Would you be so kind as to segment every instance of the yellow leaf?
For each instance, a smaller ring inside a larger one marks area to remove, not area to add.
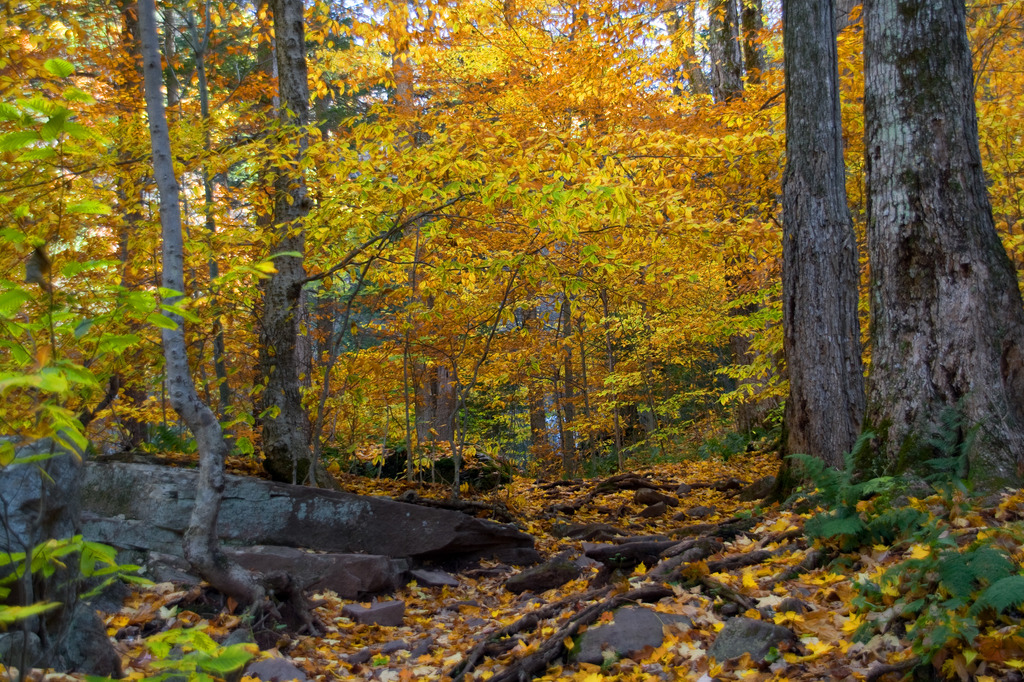
[[[743,573],[742,580],[742,584],[744,588],[751,589],[758,589],[758,584],[755,579],[753,573],[751,569],[746,569]]]
[[[574,647],[574,643],[571,637],[566,636],[563,640],[563,646],[568,650],[572,650]]]
[[[911,548],[910,557],[914,559],[923,559],[928,557],[932,554],[930,548],[919,543],[915,543]]]
[[[803,616],[793,611],[787,611],[787,612],[775,614],[773,618],[774,622],[779,625],[803,623],[805,619]]]

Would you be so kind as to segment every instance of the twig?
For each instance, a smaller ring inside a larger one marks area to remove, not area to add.
[[[915,657],[893,664],[877,664],[867,671],[865,678],[865,682],[875,682],[884,675],[891,673],[903,673],[917,666],[922,662],[920,657]]]

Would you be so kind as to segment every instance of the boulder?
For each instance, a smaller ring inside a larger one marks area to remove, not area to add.
[[[611,541],[625,535],[623,531],[607,523],[577,524],[557,524],[552,529],[552,533],[557,536],[578,540],[601,542]]]
[[[776,477],[770,475],[757,480],[740,490],[737,497],[741,501],[755,501],[764,499],[773,491],[776,483]]]
[[[602,664],[604,657],[602,651],[611,651],[617,655],[628,656],[634,652],[642,651],[646,646],[659,647],[664,639],[664,625],[675,625],[689,628],[692,624],[689,618],[680,615],[657,612],[651,607],[629,606],[617,610],[612,623],[592,627],[583,633],[574,649],[576,658],[583,663]]]
[[[675,507],[680,504],[677,498],[664,494],[649,488],[641,488],[635,492],[633,500],[635,504],[651,505],[659,503],[663,503],[668,506]]]
[[[43,649],[40,637],[34,632],[19,631],[0,633],[0,664],[21,669],[25,666],[30,667],[42,657]]]
[[[756,662],[762,662],[772,648],[777,648],[784,643],[795,644],[797,639],[794,633],[789,629],[764,621],[742,617],[736,617],[728,619],[708,652],[709,657],[721,662],[748,654]]]
[[[305,589],[316,592],[329,590],[346,599],[358,599],[368,595],[391,591],[405,584],[405,574],[409,566],[408,560],[375,555],[327,553],[314,553],[294,548],[275,546],[253,546],[244,548],[226,547],[225,552],[244,568],[265,573],[280,571],[289,574]]]
[[[52,439],[42,439],[14,449],[15,459],[0,469],[0,529],[0,555],[30,552],[32,548],[52,539],[66,539],[77,535],[80,510],[80,484],[84,451],[71,449]],[[91,606],[78,600],[78,594],[90,589],[74,561],[61,566],[60,562],[46,578],[38,573],[30,591],[21,590],[23,581],[17,581],[4,600],[5,604],[26,605],[41,601],[59,602],[58,606],[30,620],[23,631],[30,631],[35,638],[20,642],[17,665],[21,665],[21,653],[34,657],[27,664],[38,667],[52,667],[59,671],[75,671],[101,676],[119,677],[122,673],[120,659],[108,638],[102,623]],[[10,565],[0,568],[0,575],[6,575],[12,569]],[[12,640],[6,644],[9,651],[17,644]]]
[[[668,508],[665,503],[660,501],[650,505],[638,513],[638,516],[644,518],[654,518],[662,516],[666,513]]]
[[[304,672],[292,663],[282,658],[270,658],[251,662],[245,670],[244,676],[261,680],[265,682],[288,682],[295,680],[302,682],[307,682],[308,678]]]
[[[647,541],[616,544],[583,543],[584,552],[586,556],[607,566],[612,569],[630,570],[642,563],[648,566],[654,566],[664,551],[674,546],[678,543],[672,540],[665,541]]]
[[[782,613],[791,612],[799,614],[807,613],[810,609],[808,604],[795,597],[790,596],[785,598],[776,606],[775,611],[778,613]]]
[[[357,623],[397,627],[403,625],[405,604],[399,600],[374,602],[368,606],[357,604],[349,604],[342,607],[342,616],[347,617]]]
[[[717,508],[702,505],[698,505],[681,512],[674,517],[674,520],[702,519],[717,513]]]
[[[540,593],[560,586],[579,577],[582,568],[565,556],[555,558],[540,565],[528,568],[506,580],[505,589],[516,594],[528,591],[535,593]]]
[[[511,526],[474,518],[462,513],[402,503],[386,499],[228,475],[219,518],[218,533],[227,544],[297,547],[342,554],[365,553],[418,560],[461,561],[487,557],[521,565],[539,562],[532,537]],[[85,537],[119,547],[181,555],[181,538],[193,506],[197,471],[143,464],[117,463],[86,465],[82,482],[83,506],[88,513],[82,528]]]
[[[427,587],[458,587],[459,581],[449,573],[443,571],[424,569],[413,569],[408,572],[409,576],[416,581],[419,585]]]

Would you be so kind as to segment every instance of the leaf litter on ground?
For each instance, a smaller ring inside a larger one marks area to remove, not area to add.
[[[532,534],[545,559],[567,551],[580,556],[583,542],[563,537],[566,525],[607,524],[632,537],[663,537],[679,541],[721,534],[721,542],[709,556],[670,569],[642,564],[603,575],[599,565],[589,565],[579,578],[539,594],[507,592],[504,581],[522,568],[487,560],[455,574],[458,586],[430,587],[411,582],[385,598],[405,602],[405,618],[400,628],[359,624],[341,614],[345,605],[356,603],[329,592],[312,595],[317,615],[327,627],[323,637],[295,637],[285,634],[258,658],[286,657],[312,680],[488,680],[517,679],[598,681],[711,680],[894,680],[903,678],[917,660],[906,625],[878,628],[874,636],[854,642],[854,635],[879,614],[857,609],[857,580],[876,580],[890,567],[928,551],[919,544],[876,545],[848,554],[826,553],[803,535],[803,524],[819,510],[796,510],[739,499],[737,487],[776,473],[777,459],[766,454],[752,453],[723,460],[695,460],[649,467],[625,476],[573,481],[544,481],[517,477],[499,490],[462,494],[485,516],[488,507],[505,509],[522,529]],[[142,679],[159,673],[144,638],[171,628],[201,628],[218,642],[243,625],[238,615],[226,611],[202,615],[184,605],[194,603],[199,592],[164,583],[133,591],[121,610],[104,616],[108,631],[123,658],[127,679]],[[652,598],[655,611],[689,617],[691,628],[666,627],[662,643],[624,657],[607,656],[602,665],[574,662],[568,654],[578,633],[615,619],[613,609],[639,596]],[[1006,617],[978,634],[978,645],[956,643],[936,655],[936,663],[946,678],[983,681],[1019,679],[1024,663],[1024,640],[1018,623]],[[988,499],[990,506],[955,515],[935,497],[907,502],[930,513],[950,517],[950,531],[968,538],[1005,529],[1000,541],[1016,562],[1022,559],[1020,521],[1024,516],[1024,492]],[[747,655],[726,662],[710,659],[707,652],[727,620],[735,615],[768,621],[793,630],[800,643],[756,663]],[[342,475],[342,488],[359,494],[416,497],[442,501],[449,498],[449,488]],[[641,517],[643,506],[635,503],[637,481],[648,481],[655,489],[678,498],[679,504],[658,517]],[[895,603],[900,592],[890,589],[889,603]]]

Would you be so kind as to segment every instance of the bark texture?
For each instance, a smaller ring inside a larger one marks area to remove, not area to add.
[[[837,33],[845,29],[854,23],[854,15],[861,5],[861,0],[835,0],[834,15],[834,19]]]
[[[858,260],[856,242],[846,201],[842,143],[836,43],[831,1],[807,0],[786,0],[783,4],[785,66],[787,163],[783,181],[783,306],[784,346],[790,381],[790,392],[785,411],[787,442],[782,445],[790,453],[804,453],[821,458],[830,465],[839,468],[859,436],[864,406],[864,392],[857,309],[858,297]]]
[[[867,427],[876,434],[879,469],[912,469],[938,453],[930,439],[936,432],[949,431],[949,414],[959,413],[958,433],[944,434],[963,445],[970,427],[978,429],[968,453],[970,478],[986,489],[1020,482],[1024,451],[1024,313],[1016,275],[993,224],[979,153],[970,50],[965,29],[965,7],[962,0],[872,0],[864,4],[865,42],[865,103],[868,201],[868,245],[872,266],[871,300],[873,356],[868,388]]]
[[[764,29],[762,4],[761,0],[742,0],[741,18],[743,34],[743,48],[744,66],[749,83],[757,83],[761,82],[761,74],[765,68],[765,58],[763,48],[761,44],[760,33]]]
[[[259,366],[264,385],[259,407],[265,471],[276,481],[303,483],[307,478],[310,465],[310,423],[299,391],[301,368],[299,353],[300,318],[299,310],[302,287],[306,276],[302,254],[305,246],[304,222],[311,206],[302,168],[308,142],[305,130],[309,123],[308,102],[309,98],[304,31],[303,4],[301,0],[273,0],[271,4],[274,18],[282,142],[289,145],[289,151],[283,155],[276,174],[274,215],[277,237],[272,253],[294,252],[301,255],[278,256],[274,261],[276,271],[265,284],[261,333]]]
[[[730,101],[742,95],[743,89],[743,68],[744,62],[740,38],[740,15],[736,0],[713,0],[709,8],[708,47],[711,60],[711,92],[716,102]]]
[[[198,396],[189,366],[183,322],[181,317],[169,314],[177,323],[175,329],[162,329],[167,389],[170,403],[196,437],[200,465],[195,500],[184,542],[184,555],[210,584],[244,604],[262,601],[263,590],[252,574],[228,560],[221,551],[216,529],[224,485],[224,459],[229,452],[219,422],[211,410]],[[146,101],[149,124],[154,174],[160,198],[160,218],[162,229],[162,287],[178,292],[185,292],[179,186],[174,172],[169,135],[161,90],[160,59],[154,0],[139,0],[138,7]],[[176,299],[168,299],[164,303],[173,304]]]
[[[417,442],[422,446],[431,441],[451,442],[454,437],[457,398],[455,382],[449,367],[443,364],[431,365],[420,363],[416,369],[415,397],[416,403],[416,425]]]

